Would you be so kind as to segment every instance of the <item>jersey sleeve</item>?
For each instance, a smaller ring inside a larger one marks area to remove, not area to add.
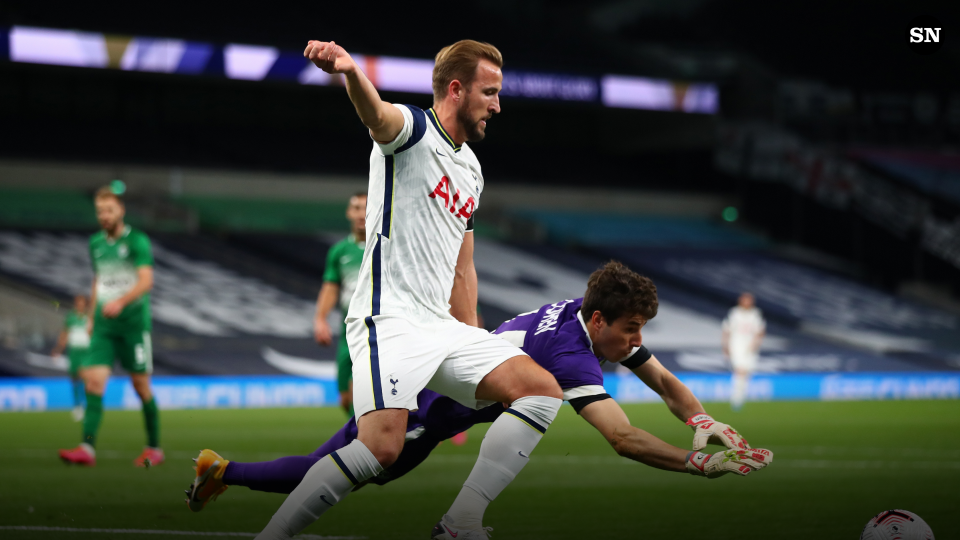
[[[644,346],[642,345],[635,349],[627,358],[620,362],[621,365],[632,370],[638,368],[651,358],[653,354]]]
[[[426,120],[422,110],[414,106],[393,104],[402,114],[404,121],[403,127],[400,132],[394,140],[387,143],[376,142],[381,152],[386,155],[398,154],[408,149],[421,140],[426,130]]]
[[[758,308],[757,312],[758,326],[758,333],[762,333],[766,331],[766,322],[761,312]]]
[[[468,220],[466,226],[465,232],[473,232],[474,230],[474,219],[475,213],[471,215],[471,216]]]
[[[131,243],[133,248],[132,259],[137,267],[152,266],[154,265],[154,259],[152,254],[152,250],[149,238],[144,234],[138,234],[135,241]]]
[[[341,275],[338,263],[339,244],[336,244],[331,247],[327,254],[324,272],[323,275],[323,281],[335,283],[339,285],[341,281]]]

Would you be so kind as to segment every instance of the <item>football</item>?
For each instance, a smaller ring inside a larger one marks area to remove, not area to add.
[[[868,521],[863,530],[860,537],[861,540],[934,540],[934,534],[926,522],[916,514],[905,510],[897,509],[881,512]]]

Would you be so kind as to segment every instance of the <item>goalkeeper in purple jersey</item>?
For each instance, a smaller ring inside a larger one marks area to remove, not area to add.
[[[751,448],[746,439],[729,426],[711,419],[695,396],[641,344],[641,328],[656,315],[658,305],[655,284],[615,261],[591,274],[584,298],[559,301],[505,322],[494,332],[522,349],[557,379],[565,398],[584,419],[594,426],[620,455],[657,468],[714,478],[731,472],[743,476],[772,462],[770,450]],[[289,493],[297,486],[311,466],[357,438],[357,422],[353,419],[311,455],[285,457],[271,462],[245,463],[228,461],[211,450],[204,450],[197,459],[197,476],[187,493],[190,510],[199,511],[230,485],[242,485],[260,491]],[[445,397],[425,389],[418,396],[419,410],[409,412],[406,442],[397,462],[369,481],[381,485],[401,477],[424,461],[439,443],[476,424],[491,422],[506,410],[499,404],[475,411]],[[695,430],[692,451],[675,447],[630,424],[626,414],[604,389],[601,364],[614,361],[632,370],[642,381],[661,396],[673,414]],[[708,455],[700,451],[709,443],[727,446],[727,450]]]

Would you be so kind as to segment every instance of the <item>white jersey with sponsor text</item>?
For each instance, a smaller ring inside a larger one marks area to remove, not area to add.
[[[477,158],[466,144],[458,148],[441,126],[433,109],[425,111],[411,105],[395,105],[403,114],[404,126],[396,139],[386,144],[374,143],[370,158],[370,172],[366,218],[367,239],[357,286],[346,319],[357,319],[381,315],[399,315],[414,320],[426,321],[451,318],[448,302],[453,284],[456,264],[465,232],[472,229],[472,221],[483,187],[483,179]]]

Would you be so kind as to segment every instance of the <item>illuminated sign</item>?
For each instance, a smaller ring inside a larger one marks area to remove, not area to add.
[[[218,45],[175,39],[120,36],[89,32],[17,26],[4,33],[0,28],[0,39],[7,38],[9,60],[16,62],[189,75],[211,75],[246,81],[283,80],[308,85],[325,85],[342,84],[337,76],[332,76],[318,69],[297,51],[282,50],[274,47],[237,44]],[[599,77],[511,70],[504,71],[502,96],[529,99],[597,103],[607,107],[713,114],[718,111],[719,97],[716,85],[705,83],[690,83],[611,74]],[[353,54],[353,58],[378,90],[423,94],[432,94],[432,60]],[[6,50],[0,45],[0,56]]]

